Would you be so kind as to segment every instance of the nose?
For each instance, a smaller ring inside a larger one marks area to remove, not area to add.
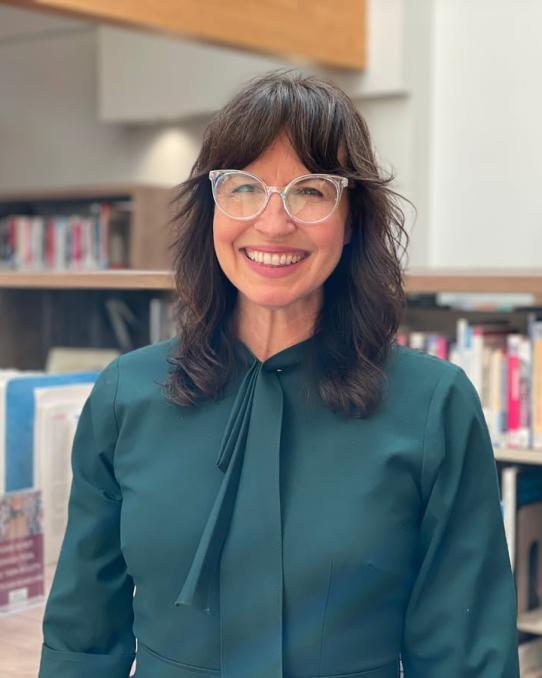
[[[286,211],[279,193],[273,193],[270,198],[268,204],[261,214],[255,220],[254,225],[255,229],[270,236],[275,236],[289,233],[295,229],[295,225]]]

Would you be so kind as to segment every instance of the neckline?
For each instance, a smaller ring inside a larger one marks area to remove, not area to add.
[[[282,349],[265,360],[261,361],[240,338],[235,337],[235,342],[241,351],[251,364],[256,363],[260,365],[262,369],[266,371],[281,370],[292,367],[302,362],[307,356],[313,344],[315,334],[305,339]]]

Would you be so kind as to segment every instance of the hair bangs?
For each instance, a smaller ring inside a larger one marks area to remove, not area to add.
[[[260,78],[249,82],[248,86],[236,95],[213,120],[208,129],[207,147],[210,151],[204,167],[197,168],[204,174],[211,169],[223,168],[242,169],[258,158],[282,133],[286,134],[298,156],[309,172],[336,172],[342,169],[340,155],[344,148],[343,136],[345,111],[336,98],[310,78],[301,79],[294,77],[281,80],[274,77],[268,79]]]

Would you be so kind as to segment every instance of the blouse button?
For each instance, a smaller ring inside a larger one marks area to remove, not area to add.
[[[278,372],[282,372],[284,370],[281,368],[276,368],[275,372],[276,370],[277,374]]]

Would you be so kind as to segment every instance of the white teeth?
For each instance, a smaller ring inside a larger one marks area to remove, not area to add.
[[[289,265],[297,262],[304,258],[302,255],[281,254],[275,253],[262,252],[255,250],[251,250],[245,249],[246,254],[251,260],[271,266],[280,266]]]

